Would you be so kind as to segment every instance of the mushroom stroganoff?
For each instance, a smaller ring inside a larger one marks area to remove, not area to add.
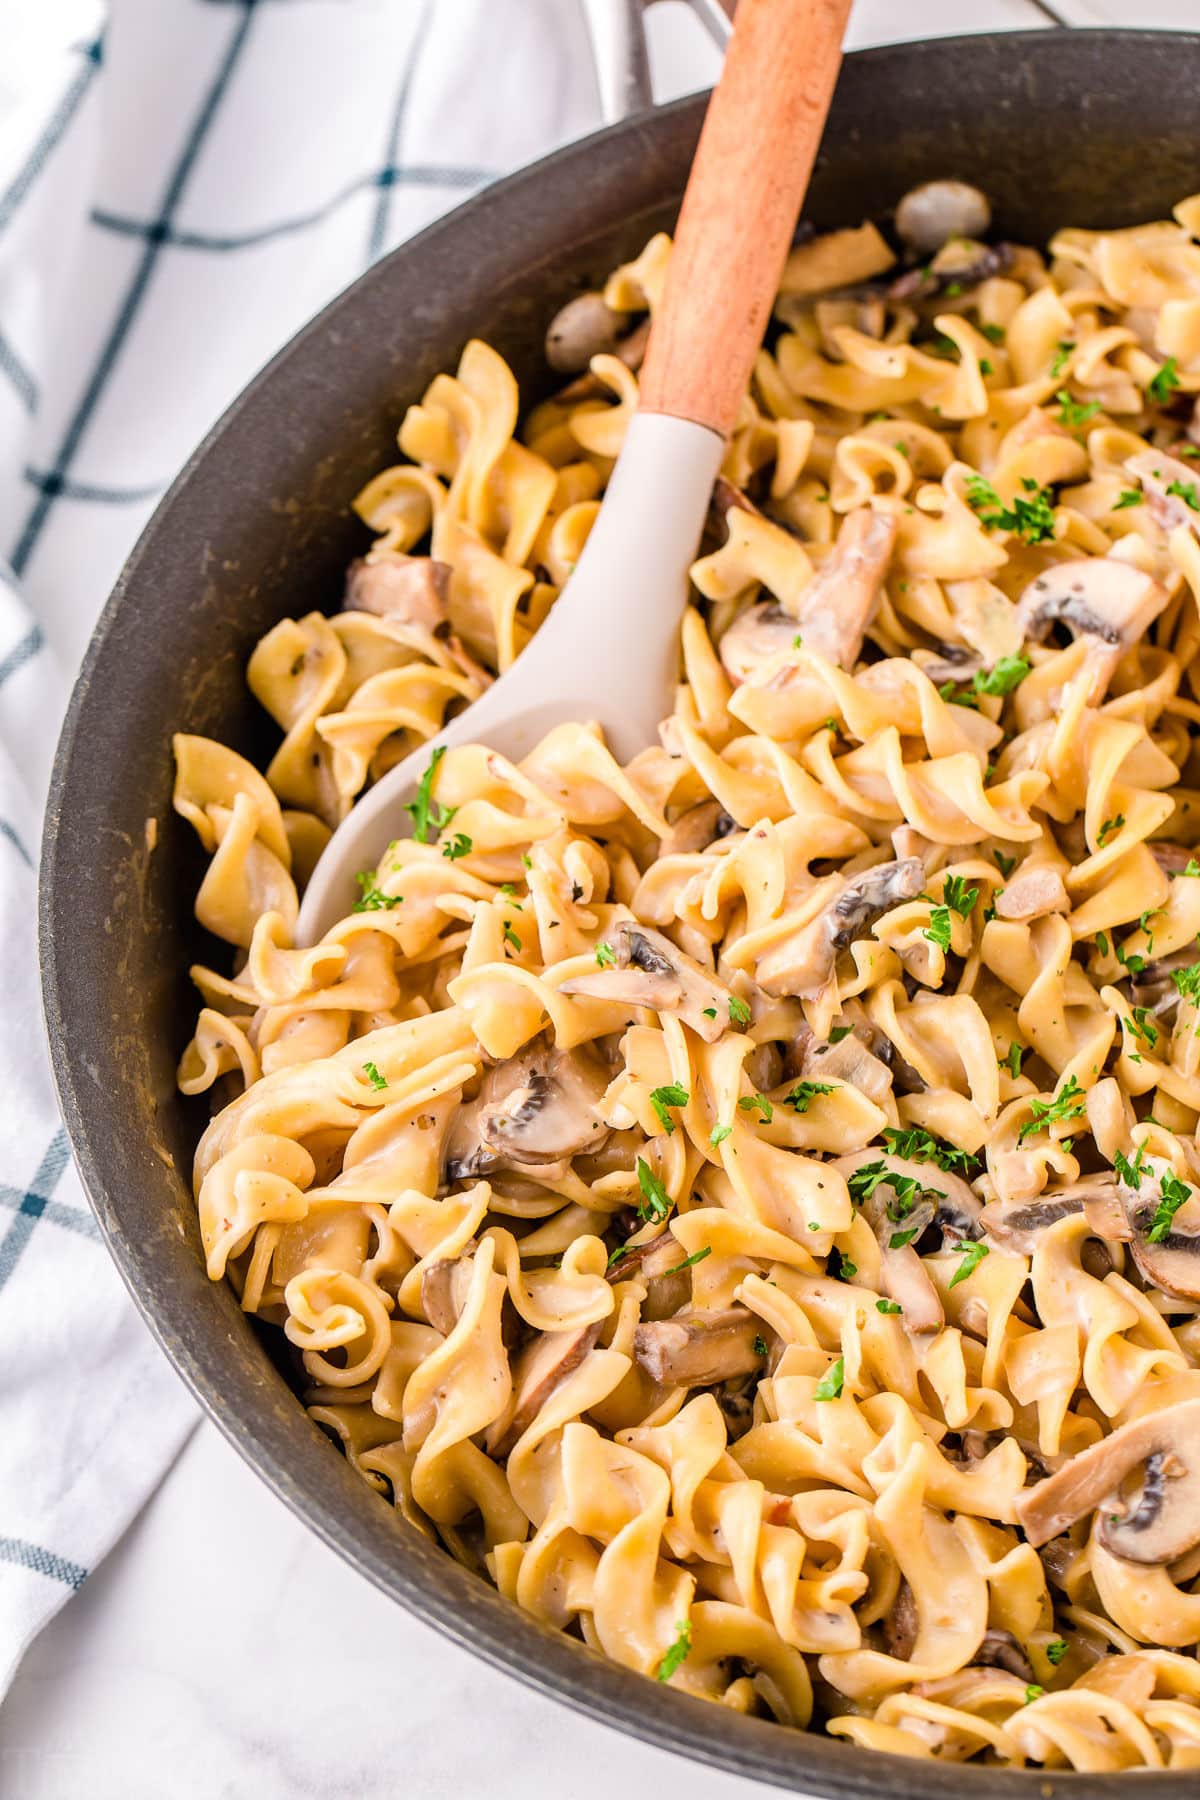
[[[432,753],[406,831],[361,881],[356,908],[311,949],[294,946],[298,888],[355,796],[505,670],[546,616],[584,545],[637,395],[637,371],[671,246],[664,236],[552,322],[546,356],[566,384],[518,425],[518,386],[500,355],[476,341],[403,418],[402,456],[355,501],[375,543],[349,573],[342,610],[280,622],[249,660],[249,687],[285,735],[265,776],[217,742],[179,737],[175,802],[211,856],[196,916],[237,951],[231,972],[192,970],[203,1004],[179,1085],[216,1103],[194,1168],[207,1270],[288,1338],[307,1408],[385,1501],[523,1608],[629,1667],[698,1696],[906,1755],[1090,1770],[1200,1765],[1200,621],[1200,197],[1135,230],[1061,230],[1046,253],[991,240],[984,196],[947,181],[906,196],[893,219],[798,241],[718,484],[681,634],[680,686],[657,745],[620,767],[586,721],[556,729],[519,765],[477,746]]]

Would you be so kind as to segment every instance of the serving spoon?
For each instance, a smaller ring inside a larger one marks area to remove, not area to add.
[[[376,867],[391,840],[404,834],[405,810],[436,750],[479,741],[517,762],[552,728],[567,721],[600,722],[612,753],[623,762],[656,741],[658,724],[671,711],[678,670],[678,629],[711,493],[766,324],[806,190],[832,96],[851,0],[741,0],[721,76],[710,100],[683,201],[661,302],[656,310],[640,380],[639,401],[586,547],[548,617],[509,670],[430,740],[387,772],[356,804],[330,840],[311,876],[299,914],[296,942],[311,945],[353,908],[357,871]]]

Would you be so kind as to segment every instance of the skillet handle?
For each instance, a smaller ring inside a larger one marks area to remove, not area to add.
[[[710,101],[680,213],[663,296],[656,313],[640,382],[640,409],[690,420],[728,437],[760,345],[816,155],[837,76],[850,0],[740,0],[724,68]]]

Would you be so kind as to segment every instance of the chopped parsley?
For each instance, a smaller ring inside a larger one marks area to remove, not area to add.
[[[1021,484],[1026,494],[1015,496],[1011,507],[1005,507],[995,489],[982,475],[974,474],[968,477],[966,484],[968,502],[978,515],[985,528],[1012,531],[1031,545],[1052,540],[1055,534],[1054,495],[1049,487],[1042,487],[1032,478],[1023,478]]]
[[[1127,970],[1131,974],[1139,974],[1145,969],[1147,960],[1144,956],[1138,953],[1127,953],[1123,945],[1118,944],[1114,947],[1117,959]]]
[[[1134,489],[1126,489],[1121,491],[1111,510],[1122,510],[1142,504],[1143,496],[1140,490]]]
[[[712,1254],[712,1245],[704,1247],[691,1255],[678,1265],[664,1272],[667,1276],[677,1274],[695,1265]]]
[[[951,941],[951,923],[949,907],[943,905],[935,905],[931,910],[929,926],[921,934],[944,953],[949,950]]]
[[[637,1210],[640,1218],[660,1222],[668,1217],[672,1204],[665,1188],[643,1157],[637,1157],[636,1172],[641,1195]]]
[[[1110,952],[1110,944],[1106,933],[1101,930],[1097,930],[1095,938],[1095,942],[1098,949],[1103,957],[1107,957]]]
[[[1100,401],[1094,401],[1084,404],[1076,403],[1066,389],[1061,389],[1054,395],[1059,404],[1058,420],[1063,426],[1071,430],[1079,429],[1100,411]]]
[[[378,885],[375,871],[368,870],[357,872],[355,879],[360,889],[360,894],[353,904],[352,912],[393,909],[403,903],[403,896],[391,896],[384,893]]]
[[[1005,341],[1005,329],[997,324],[981,322],[978,328],[983,335],[994,345],[999,345]]]
[[[1056,1667],[1061,1664],[1068,1653],[1068,1645],[1064,1639],[1058,1638],[1047,1643],[1045,1647],[1046,1656],[1051,1665]]]
[[[717,1011],[715,1007],[711,1007],[703,1009],[703,1016],[714,1020],[717,1016]]]
[[[957,1172],[968,1180],[978,1167],[979,1158],[960,1148],[947,1144],[919,1125],[914,1125],[907,1128],[885,1128],[881,1134],[890,1154],[909,1160],[932,1161],[944,1170]]]
[[[513,948],[516,952],[521,953],[523,949],[522,941],[514,929],[511,921],[506,919],[503,923],[502,932],[505,943]]]
[[[771,1122],[774,1115],[774,1109],[767,1097],[758,1092],[752,1095],[739,1098],[738,1105],[740,1109],[748,1112],[756,1109],[761,1115],[765,1122]]]
[[[691,1626],[689,1620],[678,1621],[676,1637],[660,1661],[656,1671],[656,1680],[666,1683],[680,1667],[689,1655],[691,1648]]]
[[[1174,879],[1181,877],[1200,877],[1200,863],[1192,856],[1181,871],[1171,871],[1169,878]]]
[[[1168,357],[1148,384],[1147,392],[1152,400],[1158,404],[1166,404],[1172,393],[1180,387],[1177,359],[1173,357]]]
[[[1017,859],[1015,855],[1009,857],[997,849],[993,851],[993,858],[1006,881],[1016,865]]]
[[[651,1091],[649,1098],[652,1106],[664,1131],[670,1136],[676,1125],[668,1109],[686,1106],[690,1097],[687,1089],[677,1082],[657,1087]]]
[[[878,1298],[876,1302],[876,1311],[884,1315],[898,1315],[902,1313],[903,1309],[901,1305],[893,1300]]]
[[[731,995],[728,1004],[729,1015],[732,1023],[742,1026],[749,1024],[751,1020],[751,1008],[744,1000],[735,995]]]
[[[1025,1685],[1024,1696],[1024,1704],[1029,1705],[1045,1693],[1044,1687],[1036,1682]]]
[[[595,961],[600,968],[614,967],[616,963],[616,957],[614,951],[605,941],[596,946],[595,955]]]
[[[388,1081],[383,1077],[374,1061],[367,1061],[362,1066],[372,1087],[377,1090],[382,1090],[388,1087]]]
[[[828,1041],[831,1046],[835,1046],[853,1032],[853,1026],[835,1026],[830,1029]]]
[[[710,1147],[715,1148],[719,1147],[732,1133],[732,1126],[728,1124],[719,1124],[711,1130],[709,1140]]]
[[[889,1239],[889,1249],[897,1249],[907,1246],[918,1234],[917,1228],[913,1227],[894,1232]]]
[[[965,919],[970,915],[979,897],[980,890],[978,886],[970,886],[963,877],[948,875],[944,881],[942,897],[944,904]]]
[[[1005,696],[1013,691],[1031,671],[1032,664],[1022,656],[1012,655],[1000,658],[990,671],[977,671],[972,679],[975,693],[995,696]]]
[[[404,804],[404,809],[413,819],[413,836],[419,842],[428,843],[431,826],[438,831],[444,829],[451,821],[458,809],[442,807],[432,801],[432,785],[439,764],[445,753],[445,746],[439,746],[433,750],[430,761],[420,781],[415,800]]]
[[[1059,340],[1056,345],[1055,354],[1050,365],[1049,373],[1052,379],[1056,379],[1062,375],[1065,369],[1071,353],[1075,347],[1075,340]]]
[[[442,855],[450,861],[458,860],[470,854],[473,849],[473,839],[465,833],[458,832],[443,846]],[[505,884],[509,891],[510,895],[515,892],[510,884]],[[501,892],[506,891],[502,887]]]
[[[1166,488],[1166,495],[1181,498],[1190,509],[1200,512],[1200,499],[1195,482],[1184,482],[1175,478]]]
[[[964,1241],[953,1245],[952,1249],[963,1259],[947,1285],[951,1288],[970,1277],[983,1259],[990,1253],[987,1244],[976,1241]]]
[[[814,1392],[814,1400],[819,1401],[828,1401],[841,1396],[844,1385],[844,1357],[839,1357],[829,1368],[826,1374],[818,1383]]]
[[[1023,1143],[1027,1136],[1035,1135],[1044,1128],[1079,1117],[1085,1111],[1085,1098],[1079,1087],[1076,1077],[1072,1075],[1066,1081],[1056,1096],[1047,1102],[1035,1097],[1029,1101],[1032,1117],[1019,1128],[1018,1143]]]
[[[760,1335],[756,1335],[753,1346],[754,1352],[758,1357],[765,1358],[768,1354],[768,1346],[766,1340]]]
[[[858,1272],[858,1266],[834,1245],[829,1252],[826,1262],[826,1274],[837,1280],[850,1281]]]
[[[1123,828],[1127,822],[1124,814],[1118,814],[1113,818],[1107,819],[1101,824],[1097,837],[1097,843],[1100,848],[1105,847],[1107,839]]]
[[[1176,1176],[1168,1172],[1162,1175],[1159,1183],[1161,1196],[1146,1234],[1148,1243],[1161,1243],[1167,1238],[1175,1215],[1191,1196],[1192,1190]]]
[[[1022,1060],[1027,1051],[1028,1046],[1022,1046],[1014,1040],[1010,1044],[1008,1051],[1003,1061],[1014,1081],[1020,1077]]]
[[[1144,1006],[1132,1008],[1130,1017],[1126,1022],[1136,1039],[1145,1043],[1148,1048],[1152,1049],[1157,1045],[1159,1034],[1157,1027],[1150,1022],[1149,1009]]]
[[[795,1112],[802,1115],[807,1113],[814,1098],[835,1092],[833,1085],[805,1080],[798,1083],[784,1098],[783,1103],[793,1108]]]
[[[1200,1004],[1200,961],[1186,968],[1172,971],[1171,980],[1177,991],[1183,998],[1194,1004]]]
[[[1144,1167],[1145,1150],[1143,1145],[1138,1144],[1132,1161],[1119,1150],[1114,1154],[1113,1163],[1115,1169],[1125,1186],[1134,1190],[1140,1189],[1140,1182]]]

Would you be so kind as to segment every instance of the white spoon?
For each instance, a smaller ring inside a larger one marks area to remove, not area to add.
[[[377,865],[389,843],[409,828],[404,802],[412,797],[436,747],[482,742],[514,761],[524,757],[550,728],[567,721],[600,721],[613,754],[623,762],[656,740],[658,724],[672,707],[678,664],[678,628],[711,492],[767,320],[812,168],[835,83],[850,0],[741,0],[722,73],[710,101],[681,210],[665,290],[654,321],[640,382],[639,403],[583,555],[546,621],[510,669],[434,738],[389,771],[357,802],[320,857],[299,912],[297,943],[312,944],[350,911],[357,894],[355,874]]]

